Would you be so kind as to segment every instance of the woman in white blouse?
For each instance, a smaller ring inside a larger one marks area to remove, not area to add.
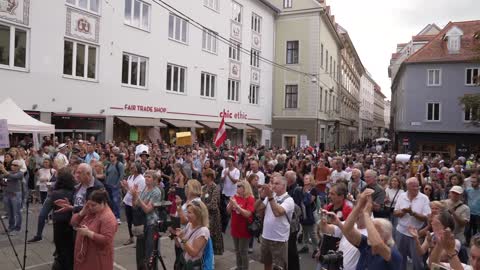
[[[42,205],[47,197],[47,196],[50,183],[51,180],[56,173],[56,170],[52,168],[52,161],[49,159],[44,159],[42,168],[39,169],[36,174],[36,180],[37,178],[36,184],[40,193],[40,198]]]
[[[389,209],[390,207],[392,210],[392,214],[396,203],[401,194],[405,192],[402,187],[402,183],[397,175],[395,175],[390,178],[389,186],[385,189],[386,194],[385,199],[385,208]],[[395,228],[396,228],[397,223],[397,219],[398,218],[393,215],[391,215],[391,221],[394,229]]]

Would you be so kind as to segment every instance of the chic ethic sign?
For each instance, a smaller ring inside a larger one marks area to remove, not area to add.
[[[8,124],[6,119],[0,119],[0,149],[3,148],[8,148],[10,147],[9,140]]]
[[[242,26],[237,23],[233,21],[231,21],[231,38],[232,38],[240,42],[242,41]]]
[[[29,25],[29,14],[30,0],[0,0],[0,18],[18,23],[25,25]]]
[[[242,111],[234,112],[230,112],[229,110],[225,110],[225,109],[221,112],[220,112],[219,116],[223,118],[238,119],[247,119],[247,113],[246,113]]]
[[[255,32],[252,32],[252,48],[253,48],[257,50],[261,50],[261,35]]]
[[[67,8],[66,31],[66,35],[75,38],[81,39],[87,41],[98,43],[99,41],[99,17],[90,14],[85,12],[81,11],[69,7]]]
[[[229,77],[233,79],[240,79],[240,75],[241,67],[240,63],[234,61],[230,61],[229,70]]]

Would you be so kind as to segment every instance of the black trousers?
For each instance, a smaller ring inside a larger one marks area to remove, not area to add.
[[[297,238],[298,232],[295,232],[290,234],[288,242],[288,269],[291,270],[300,270],[299,255],[298,256],[297,242]]]
[[[125,212],[127,221],[128,229],[129,234],[130,238],[133,238],[132,228],[133,222],[133,211],[131,206],[125,205]]]
[[[74,231],[69,222],[67,221],[65,222],[54,222],[53,228],[54,236],[54,242],[56,250],[56,255],[54,263],[53,262],[52,270],[73,270],[73,261],[75,240]]]

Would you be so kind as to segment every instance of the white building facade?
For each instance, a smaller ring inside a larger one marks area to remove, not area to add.
[[[360,117],[359,126],[359,136],[360,140],[373,139],[373,131],[374,109],[374,87],[375,83],[368,71],[363,74],[361,78],[360,89],[360,102],[359,119]]]
[[[267,145],[270,141],[270,129],[272,110],[272,66],[261,59],[273,59],[276,9],[265,1],[245,0],[230,1],[210,0],[194,1],[184,0],[146,1],[132,0],[105,1],[93,0],[38,1],[18,0],[15,5],[0,6],[0,76],[2,80],[0,99],[10,97],[23,109],[36,118],[56,125],[57,136],[96,136],[98,140],[118,140],[163,139],[173,143],[177,131],[191,131],[194,138],[200,141],[210,141],[223,115],[228,126],[228,137],[235,143],[248,142]]]
[[[389,100],[385,100],[384,115],[385,125],[385,129],[390,129],[390,118],[391,102]]]

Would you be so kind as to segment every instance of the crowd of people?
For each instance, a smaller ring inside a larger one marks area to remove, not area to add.
[[[52,220],[55,249],[53,269],[113,269],[113,238],[125,237],[125,245],[135,244],[137,269],[152,269],[151,258],[159,247],[154,236],[159,230],[159,224],[169,224],[167,232],[175,243],[175,269],[213,269],[212,257],[224,254],[225,233],[230,235],[235,249],[237,270],[249,269],[249,255],[257,245],[265,269],[302,269],[298,254],[307,254],[318,261],[317,269],[368,269],[429,269],[434,266],[443,269],[480,269],[480,191],[479,184],[480,162],[475,155],[445,159],[440,156],[413,155],[409,160],[400,160],[394,152],[379,152],[382,148],[368,147],[361,150],[323,151],[314,147],[289,149],[242,146],[216,148],[208,145],[175,146],[164,143],[99,143],[92,138],[88,141],[67,139],[64,143],[46,139],[39,149],[26,145],[0,152],[3,201],[10,235],[18,234],[22,226],[22,210],[26,200],[37,201],[42,204],[36,233],[28,243],[41,242],[46,221]],[[116,236],[117,230],[125,220],[129,235]]]

